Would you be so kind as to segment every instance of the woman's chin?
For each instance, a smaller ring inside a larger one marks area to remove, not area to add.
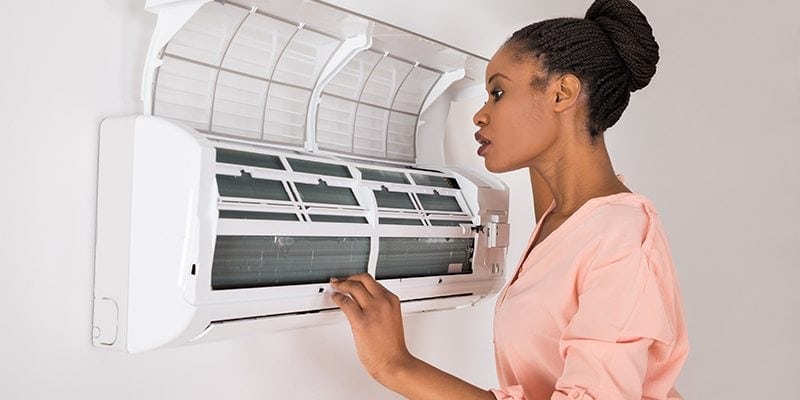
[[[495,173],[502,173],[512,171],[519,168],[513,168],[512,166],[498,163],[493,163],[488,159],[484,159],[484,165],[486,169],[490,172]]]

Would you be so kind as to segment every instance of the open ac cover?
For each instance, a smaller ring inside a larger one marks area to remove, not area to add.
[[[149,0],[145,8],[159,15],[142,78],[145,115],[106,119],[101,126],[93,342],[98,346],[133,352],[242,334],[318,324],[343,318],[330,298],[329,279],[368,271],[402,299],[404,313],[466,306],[496,292],[502,286],[508,233],[508,191],[502,182],[486,174],[443,167],[443,128],[451,97],[476,85],[482,86],[486,60],[419,36],[322,3],[305,0],[251,0],[245,3],[198,0]]]

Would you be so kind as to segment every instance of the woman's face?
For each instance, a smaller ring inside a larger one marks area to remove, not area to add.
[[[485,159],[485,167],[491,172],[505,172],[531,166],[534,161],[554,145],[558,138],[556,116],[551,107],[555,100],[555,94],[546,83],[540,88],[532,86],[535,77],[544,79],[545,74],[541,72],[534,60],[515,58],[513,51],[504,45],[492,58],[487,67],[486,76],[488,99],[484,106],[473,116],[473,123],[480,128],[475,137],[481,146],[477,153]]]

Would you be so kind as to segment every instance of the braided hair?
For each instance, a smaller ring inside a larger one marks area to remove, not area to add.
[[[652,33],[652,29],[643,13],[630,0],[596,0],[587,11],[584,19],[576,18],[559,18],[541,21],[527,26],[514,33],[506,42],[504,46],[512,48],[517,58],[532,57],[537,59],[547,76],[553,73],[571,73],[579,78],[588,94],[588,108],[587,125],[592,139],[616,123],[629,103],[630,93],[646,86],[654,75],[659,57],[659,48]],[[539,77],[532,82],[532,86],[541,88],[546,81]]]

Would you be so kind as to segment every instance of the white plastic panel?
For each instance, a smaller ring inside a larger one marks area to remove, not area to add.
[[[153,91],[153,113],[183,122],[202,131],[298,146],[304,144],[306,119],[310,104],[310,95],[327,63],[336,49],[341,45],[341,40],[310,28],[304,30],[301,23],[292,23],[284,18],[269,14],[270,10],[260,11],[234,3],[210,2],[199,9],[168,43],[162,56],[163,63],[158,70]]]
[[[276,67],[272,81],[299,86],[312,89],[320,73],[331,56],[341,42],[333,38],[301,28],[292,39],[282,55]]]
[[[424,68],[417,67],[413,69],[396,94],[392,108],[397,110],[415,114],[420,112],[420,108],[430,90],[439,78],[440,74]]]
[[[303,143],[305,130],[305,118],[310,94],[309,90],[287,86],[273,82],[270,86],[265,113],[266,120],[264,126],[262,139],[270,141],[300,145]]]
[[[364,88],[360,98],[360,102],[386,107],[390,107],[395,94],[400,86],[408,75],[413,66],[405,62],[389,57],[383,57],[372,72]]]
[[[325,92],[348,99],[359,99],[357,103],[323,94],[317,117],[317,142],[321,149],[331,150],[402,161],[414,161],[414,144],[417,117],[422,103],[440,74],[389,56],[383,56],[373,51],[366,51],[355,57],[326,87]],[[401,112],[392,111],[398,104]],[[357,116],[351,115],[357,108]],[[352,141],[352,147],[347,144]]]
[[[215,78],[218,73],[215,69],[202,65],[170,57],[165,57],[159,71],[153,113],[159,115],[181,121],[197,129],[207,130],[211,112],[212,96]]]
[[[239,26],[248,14],[246,10],[236,7],[224,6],[220,3],[211,2],[201,8],[170,41],[166,48],[167,54],[171,54],[208,64],[219,66],[230,41]]]
[[[361,155],[409,162],[414,160],[416,121],[423,102],[441,74],[403,59],[369,50],[358,54],[325,86],[317,117],[317,143],[321,149],[346,152]],[[357,116],[347,115],[355,110],[350,102],[326,94],[357,101]],[[346,146],[348,137],[352,140],[353,147]],[[388,120],[390,114],[397,115]],[[354,119],[355,125],[350,124]]]
[[[385,157],[386,145],[386,131],[390,111],[364,104],[358,104],[353,141],[353,152],[358,154],[384,158]]]
[[[485,60],[435,41],[313,0],[250,0],[246,2],[232,1],[211,1],[202,5],[193,16],[160,15],[157,32],[178,32],[172,36],[162,34],[150,49],[164,48],[150,57],[146,70],[155,70],[152,80],[145,79],[144,86],[153,85],[147,111],[185,123],[208,134],[216,134],[297,147],[312,152],[319,150],[373,158],[412,163],[416,161],[418,117],[431,102],[449,88],[469,87],[482,83]],[[364,38],[356,47],[346,39]],[[170,14],[166,8],[158,8],[158,13]]]
[[[278,15],[287,20],[302,22],[318,31],[337,38],[342,39],[362,34],[367,30],[370,23],[369,19],[315,1],[303,0],[249,0],[245,4],[254,6],[258,9],[271,14]]]
[[[399,112],[392,112],[390,116],[388,130],[386,147],[387,151],[386,157],[390,159],[395,159],[409,161],[413,161],[415,153],[415,137],[417,117]]]
[[[354,100],[358,99],[367,80],[375,66],[381,59],[381,55],[373,51],[365,51],[356,55],[327,85],[324,90],[324,93],[332,94]]]
[[[376,24],[373,33],[373,49],[386,49],[395,57],[419,63],[424,66],[440,71],[445,72],[463,67],[465,60],[470,57],[468,54],[409,32],[393,27],[381,24]]]
[[[356,106],[356,102],[341,99],[336,97],[323,95],[319,104],[317,124],[317,142],[320,148],[333,151],[352,152],[352,133],[354,129]]]
[[[222,65],[225,68],[260,77],[267,79],[271,77],[279,56],[297,29],[294,25],[255,13],[247,18],[232,41]]]
[[[457,80],[448,87],[457,94],[465,90],[469,93],[471,91],[477,86],[483,88],[485,79],[484,76],[489,61],[475,57],[468,57],[464,64],[464,74],[463,78]]]
[[[267,91],[268,82],[250,77],[222,71],[218,78],[214,106],[213,121],[211,130],[215,132],[237,135],[255,139],[259,139],[261,135],[261,120],[263,113],[263,106]]]

